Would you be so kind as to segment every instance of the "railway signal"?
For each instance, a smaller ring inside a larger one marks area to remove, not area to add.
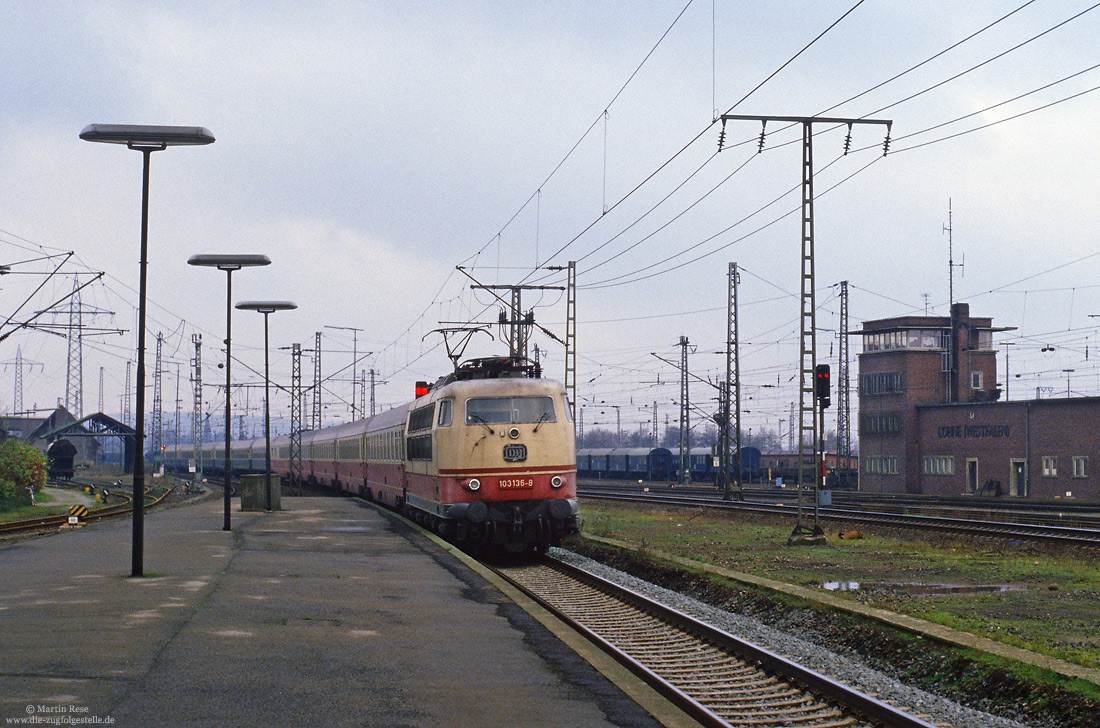
[[[830,365],[826,364],[817,364],[815,371],[815,383],[814,388],[815,396],[819,404],[822,409],[829,407],[831,402],[830,395]]]

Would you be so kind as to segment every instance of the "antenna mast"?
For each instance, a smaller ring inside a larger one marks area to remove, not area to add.
[[[944,226],[943,230],[947,233],[949,241],[949,312],[955,301],[953,290],[953,275],[955,266],[964,269],[965,261],[965,254],[962,263],[956,264],[953,259],[953,222],[952,199],[949,197],[949,210],[948,223]]]

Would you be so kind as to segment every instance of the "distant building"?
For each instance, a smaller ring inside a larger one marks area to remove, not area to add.
[[[954,304],[949,317],[909,316],[865,322],[862,330],[863,350],[859,355],[859,416],[860,491],[874,493],[903,493],[947,496],[968,494],[1042,499],[1069,498],[1100,503],[1100,397],[1000,401],[993,334],[1013,329],[994,328],[990,318],[971,318],[968,304]]]
[[[63,407],[59,407],[43,417],[0,417],[0,441],[9,437],[19,437],[43,452],[47,452],[54,439],[45,437],[48,433],[76,422],[76,418]],[[75,437],[70,439],[76,450],[75,462],[87,464],[95,463],[100,449],[100,443],[93,437]]]

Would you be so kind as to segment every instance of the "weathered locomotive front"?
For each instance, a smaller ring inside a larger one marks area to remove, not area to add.
[[[516,551],[547,548],[576,530],[577,518],[575,449],[573,428],[563,387],[555,381],[507,375],[503,376],[444,380],[427,396],[417,401],[410,413],[407,434],[407,505],[421,512],[444,535],[465,542]]]

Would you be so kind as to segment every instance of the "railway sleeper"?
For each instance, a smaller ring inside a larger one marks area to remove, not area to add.
[[[718,668],[711,670],[701,670],[695,673],[698,681],[704,683],[708,682],[723,683],[732,679],[743,679],[748,680],[755,679],[759,679],[761,674],[758,668],[747,665],[741,668],[725,669]],[[701,677],[704,675],[709,675],[709,677]]]
[[[754,697],[731,696],[708,699],[707,704],[712,710],[718,710],[740,712],[766,710],[781,712],[818,712],[822,710],[832,710],[832,708],[819,702],[811,695],[796,690],[792,693],[783,692],[767,696],[766,698]],[[694,697],[690,685],[681,689]]]
[[[728,687],[719,691],[709,686],[703,686],[693,683],[692,685],[683,687],[683,691],[698,700],[706,700],[708,705],[715,703],[720,706],[735,703],[760,702],[760,697],[756,695],[739,695],[731,696]],[[805,696],[803,692],[797,689],[792,688],[785,690],[780,690],[767,694],[768,701],[797,696]]]
[[[735,670],[758,679],[763,683],[767,681],[777,681],[774,677],[768,675],[760,670],[760,668],[735,658],[727,657],[723,661],[710,663],[704,666],[686,666],[682,667],[672,666],[668,668],[668,673],[673,675],[684,673],[692,675],[711,674],[718,676],[725,675],[727,670]]]
[[[809,705],[786,707],[781,703],[762,702],[754,705],[736,706],[728,706],[716,703],[708,703],[706,707],[728,720],[736,720],[737,716],[753,717],[753,725],[768,725],[768,723],[757,724],[756,721],[765,716],[773,725],[786,726],[802,724],[820,725],[822,720],[834,718],[844,719],[846,717],[834,707],[815,702]],[[855,718],[847,718],[854,722],[848,725],[855,725]]]

